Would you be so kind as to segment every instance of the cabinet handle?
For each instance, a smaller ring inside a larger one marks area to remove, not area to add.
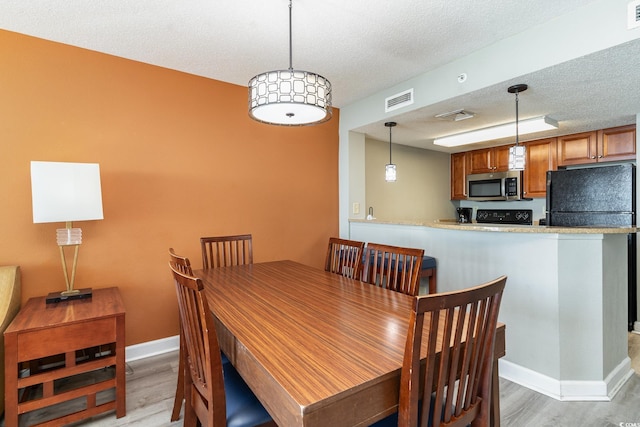
[[[591,156],[591,159],[596,159],[596,156]]]
[[[603,155],[599,155],[598,158],[603,158],[604,156]]]

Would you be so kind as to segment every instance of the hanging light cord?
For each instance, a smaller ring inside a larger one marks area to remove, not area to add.
[[[516,101],[516,146],[520,145],[519,144],[519,113],[518,109],[519,97],[518,98],[519,91],[515,91]]]
[[[289,70],[293,72],[292,61],[292,0],[290,0],[289,7],[289,59]]]
[[[391,136],[392,130],[392,126],[389,126],[389,131],[390,135],[389,142],[389,155],[390,161],[389,159],[389,164],[392,164],[392,134]]]

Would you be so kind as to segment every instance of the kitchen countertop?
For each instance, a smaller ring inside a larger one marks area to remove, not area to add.
[[[350,222],[381,224],[389,224],[415,226],[420,226],[444,229],[477,231],[490,232],[531,233],[575,234],[620,234],[637,233],[637,227],[564,227],[550,226],[528,225],[506,224],[463,223],[458,223],[453,219],[448,219],[421,221],[404,221],[353,219],[349,219]]]

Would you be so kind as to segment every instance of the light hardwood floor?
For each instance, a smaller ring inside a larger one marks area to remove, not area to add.
[[[640,335],[630,334],[629,346],[632,365],[636,372],[616,395],[612,402],[561,402],[502,379],[500,383],[501,425],[507,427],[561,427],[640,426]],[[171,423],[170,418],[175,388],[176,374],[178,365],[177,351],[130,363],[127,379],[127,416],[117,420],[112,412],[89,420],[72,424],[76,426],[108,427],[117,426],[163,427],[182,425],[182,419]],[[51,412],[43,410],[21,417],[20,426],[26,426],[50,417]],[[0,427],[4,427],[4,420],[1,420]]]

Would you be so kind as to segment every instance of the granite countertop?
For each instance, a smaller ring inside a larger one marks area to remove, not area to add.
[[[448,219],[421,221],[402,221],[354,219],[349,219],[350,222],[381,224],[387,224],[430,227],[443,229],[494,232],[543,233],[566,234],[620,234],[637,233],[637,227],[567,227],[528,225],[498,224],[468,223],[458,223],[453,219]]]

